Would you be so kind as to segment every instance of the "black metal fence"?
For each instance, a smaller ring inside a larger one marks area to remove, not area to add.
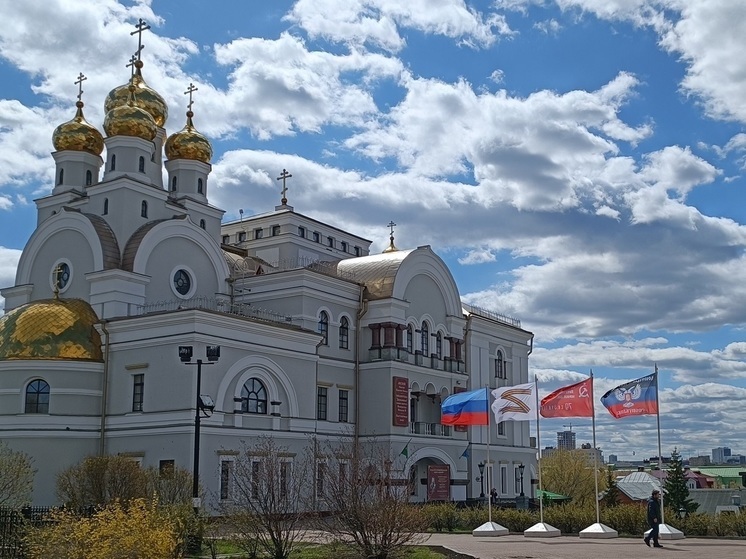
[[[48,522],[46,519],[51,509],[50,507],[26,507],[20,510],[0,508],[0,559],[24,559],[23,539],[26,532],[30,527],[39,527]]]

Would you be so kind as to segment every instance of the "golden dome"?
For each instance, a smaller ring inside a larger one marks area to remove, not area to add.
[[[108,137],[120,135],[137,137],[151,141],[155,138],[157,131],[157,126],[152,116],[147,112],[136,105],[136,98],[134,94],[135,86],[130,84],[130,98],[126,105],[116,106],[107,112],[104,123],[104,129]]]
[[[94,326],[98,321],[97,315],[88,303],[80,299],[46,299],[23,305],[8,312],[0,318],[0,361],[9,360],[71,360],[102,361],[101,340],[98,332]]]
[[[153,89],[147,85],[142,76],[141,70],[143,63],[139,60],[135,62],[136,72],[128,83],[117,87],[110,91],[105,101],[104,109],[106,113],[117,107],[128,104],[129,96],[129,86],[134,84],[135,88],[136,106],[144,110],[150,114],[158,127],[163,127],[168,117],[168,109],[165,100]]]
[[[83,102],[79,100],[76,104],[77,110],[75,117],[71,120],[60,125],[56,128],[53,134],[52,139],[55,150],[60,151],[66,150],[77,151],[84,151],[96,155],[100,155],[104,147],[103,138],[100,132],[85,119],[82,112]]]
[[[197,160],[206,163],[210,162],[212,155],[212,148],[208,139],[194,128],[192,120],[193,115],[193,111],[188,111],[186,126],[181,130],[171,135],[167,140],[164,147],[166,156],[169,160],[178,159],[184,159]]]

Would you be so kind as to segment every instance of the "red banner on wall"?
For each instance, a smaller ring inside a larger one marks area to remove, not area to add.
[[[403,377],[393,377],[393,426],[408,426],[409,422],[409,382],[407,378]]]
[[[427,497],[428,501],[450,501],[450,467],[446,464],[441,464],[437,465],[428,465],[427,470]]]

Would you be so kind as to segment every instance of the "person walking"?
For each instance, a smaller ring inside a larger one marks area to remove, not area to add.
[[[659,490],[655,489],[647,503],[647,520],[648,524],[651,528],[647,536],[644,537],[644,541],[647,546],[650,547],[650,541],[653,540],[653,547],[660,548],[664,547],[659,542],[659,528],[661,520],[661,505],[660,500],[661,494]]]

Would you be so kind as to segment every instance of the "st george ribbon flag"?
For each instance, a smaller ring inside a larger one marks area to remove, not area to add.
[[[590,376],[589,378],[574,384],[560,388],[547,396],[541,400],[540,411],[541,416],[547,418],[576,417],[592,417],[594,412],[593,403],[593,380]]]
[[[447,397],[443,402],[441,408],[441,424],[448,425],[488,425],[489,417],[489,405],[487,389],[483,388],[477,390],[457,393]]]
[[[602,396],[601,401],[613,417],[620,418],[631,416],[658,414],[657,389],[657,372],[647,376],[618,386],[610,390]]]
[[[495,419],[497,423],[508,420],[533,420],[537,419],[537,401],[535,392],[536,388],[535,383],[529,383],[518,385],[498,388],[492,391],[492,394],[495,399],[491,407],[495,415]]]

